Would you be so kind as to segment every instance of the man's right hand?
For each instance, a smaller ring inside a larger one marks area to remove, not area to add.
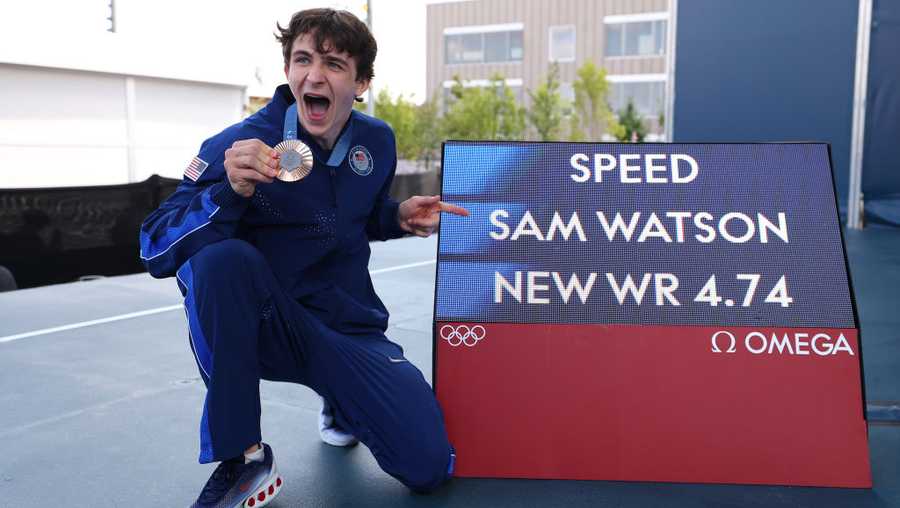
[[[230,184],[235,192],[244,197],[252,196],[258,183],[272,183],[279,170],[279,154],[273,149],[258,139],[237,140],[225,153],[224,167]]]

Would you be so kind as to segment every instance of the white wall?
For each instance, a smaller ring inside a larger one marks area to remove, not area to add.
[[[201,142],[241,119],[243,108],[243,89],[232,86],[184,82],[146,78],[136,78],[135,91],[135,108],[136,180],[140,181],[155,173],[181,179],[185,167],[198,152]]]
[[[250,53],[242,48],[240,37],[234,35],[237,19],[224,18],[215,12],[204,17],[193,2],[117,0],[117,33],[106,32],[102,25],[105,19],[103,0],[35,0],[28,2],[0,2],[0,59],[2,63],[100,72],[116,74],[221,83],[245,86],[252,75]]]
[[[128,179],[128,127],[126,101],[126,75],[0,64],[0,83],[4,84],[0,98],[0,188],[96,185],[126,183]],[[139,181],[154,173],[179,178],[203,140],[241,118],[244,88],[239,86],[136,77],[132,143],[134,150],[134,180]]]
[[[267,96],[284,80],[281,50],[273,35],[276,20],[285,25],[294,11],[315,6],[329,5],[350,10],[364,18],[365,0],[261,0],[251,6],[243,0],[116,0],[117,33],[106,32],[109,0],[35,0],[0,3],[0,188],[124,183],[129,178],[128,123],[126,116],[126,75],[134,79],[133,178],[138,181],[155,172],[178,178],[201,142],[241,117],[243,94]],[[424,0],[373,1],[379,50],[374,87],[387,87],[395,94],[414,81],[424,86],[424,56],[419,64],[411,65],[409,43],[419,37],[424,48]]]

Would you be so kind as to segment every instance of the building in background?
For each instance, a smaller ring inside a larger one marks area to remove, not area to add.
[[[0,61],[0,79],[5,90],[0,96],[0,155],[4,188],[78,186],[125,183],[144,180],[154,173],[179,178],[202,140],[241,118],[245,85],[223,78],[191,79],[171,70],[157,73],[127,65],[114,59],[96,68],[77,62],[46,61],[40,58],[24,58],[17,62]]]
[[[33,0],[0,3],[0,78],[5,89],[0,97],[0,188],[114,184],[140,180],[153,173],[178,178],[203,140],[265,104],[284,77],[282,51],[274,36],[276,21],[286,26],[294,12],[315,6],[346,9],[365,20],[367,0],[261,0],[254,3],[216,0]],[[403,3],[376,0],[376,31],[380,31],[375,86],[390,86],[390,91],[409,94],[424,87],[424,56],[408,50],[409,29],[397,38],[396,26],[415,26],[413,38],[424,39],[425,0]],[[57,161],[38,171],[15,171],[39,159]]]
[[[631,98],[649,128],[648,140],[660,139],[664,130],[660,120],[664,120],[666,80],[666,48],[669,0],[555,0],[472,0],[431,3],[427,8],[427,89],[430,96],[445,101],[457,75],[466,86],[485,86],[493,75],[500,74],[523,104],[528,104],[527,90],[535,90],[555,61],[559,66],[562,96],[569,101],[574,99],[573,83],[579,66],[590,60],[607,71],[610,84],[610,108],[617,113]]]
[[[280,52],[270,33],[275,21],[268,10],[255,16],[235,17],[236,5],[210,11],[210,1],[176,5],[174,1],[144,2],[137,0],[39,0],[0,7],[0,84],[0,188],[17,188],[103,185],[141,181],[153,174],[179,178],[203,140],[242,118],[249,94],[261,93],[259,73],[250,55],[256,46],[222,34],[235,33],[237,21],[262,20],[251,28],[266,43],[277,66]]]

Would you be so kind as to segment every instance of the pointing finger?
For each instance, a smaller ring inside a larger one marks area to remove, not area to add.
[[[442,201],[438,203],[441,211],[465,217],[469,216],[469,212],[464,208],[456,205],[450,204]]]

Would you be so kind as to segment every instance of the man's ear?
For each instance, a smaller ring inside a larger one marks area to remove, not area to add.
[[[370,80],[357,80],[356,83],[356,91],[355,95],[358,97],[363,95],[368,89],[370,84]]]
[[[288,77],[289,69],[289,65],[286,61],[284,68],[284,73],[286,78]]]

